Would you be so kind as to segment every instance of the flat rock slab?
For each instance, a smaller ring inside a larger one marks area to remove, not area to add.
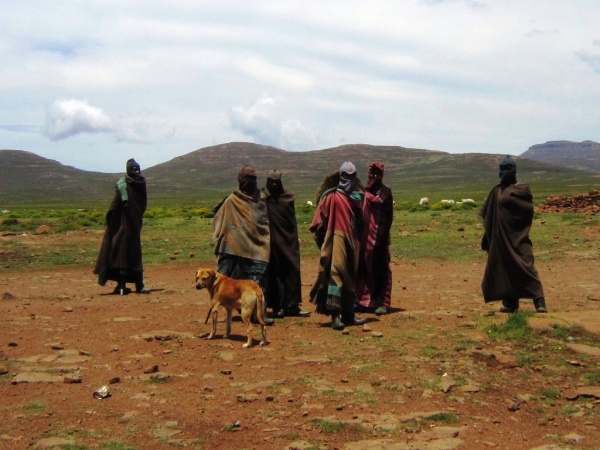
[[[63,438],[55,437],[51,437],[49,438],[45,438],[38,441],[30,448],[37,450],[44,449],[61,446],[72,446],[76,444],[76,441]]]
[[[41,372],[22,372],[15,375],[12,380],[12,384],[29,383],[37,382],[58,383],[63,383],[64,375],[52,375],[47,373]]]
[[[600,348],[591,346],[585,344],[565,343],[565,345],[578,353],[584,353],[595,357],[600,358]]]
[[[550,328],[553,324],[557,323],[561,325],[567,325],[576,324],[580,325],[587,330],[596,333],[600,333],[600,311],[581,310],[583,311],[572,311],[555,313],[551,311],[547,316],[541,318],[537,317],[533,317],[528,320],[529,325],[535,328]]]

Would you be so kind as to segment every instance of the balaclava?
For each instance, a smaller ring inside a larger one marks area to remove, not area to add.
[[[499,167],[499,172],[500,184],[505,186],[517,183],[516,175],[517,169],[515,160],[511,156],[507,155],[501,160]]]
[[[382,182],[384,171],[384,164],[379,161],[374,161],[369,164],[367,185],[366,185],[365,189],[372,193],[376,193],[382,186]]]
[[[267,172],[267,180],[265,190],[269,196],[277,197],[283,192],[283,188],[281,179],[282,175],[282,172],[276,169],[274,169]]]
[[[126,166],[126,171],[128,176],[135,179],[141,177],[141,169],[139,164],[132,158],[127,161]],[[138,172],[134,172],[134,168],[138,168]]]
[[[248,195],[252,195],[256,192],[257,186],[257,178],[256,173],[253,167],[249,165],[246,165],[239,171],[238,176],[239,189],[243,192]]]
[[[338,186],[338,189],[342,190],[345,193],[349,195],[353,192],[356,182],[356,178],[352,180],[345,179],[341,177],[342,173],[351,174],[349,175],[356,173],[356,168],[353,163],[347,161],[342,164],[339,170],[340,178]]]

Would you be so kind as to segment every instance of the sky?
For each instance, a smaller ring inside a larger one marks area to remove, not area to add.
[[[0,149],[25,150],[80,169],[113,173],[125,171],[125,160],[134,157],[144,169],[204,147],[235,141],[253,142],[292,151],[319,150],[345,144],[395,145],[456,153],[498,153],[521,154],[531,146],[553,140],[600,141],[600,3],[596,0],[372,0],[237,1],[223,0],[117,1],[3,0],[0,25]]]

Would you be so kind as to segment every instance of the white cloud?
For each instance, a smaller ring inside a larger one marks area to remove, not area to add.
[[[47,137],[53,141],[62,140],[81,133],[98,133],[115,132],[117,129],[115,122],[99,108],[91,106],[87,102],[74,99],[68,100],[57,100],[48,108],[44,132]]]
[[[286,119],[278,117],[278,113],[273,97],[264,94],[250,108],[234,107],[227,113],[232,129],[240,131],[258,143],[269,145],[288,150],[307,150],[315,143],[317,134],[296,119]]]

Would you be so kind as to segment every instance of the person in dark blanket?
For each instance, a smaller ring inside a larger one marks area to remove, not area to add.
[[[354,312],[358,255],[360,247],[360,238],[362,230],[362,209],[363,193],[355,189],[357,178],[355,165],[346,161],[339,170],[339,185],[325,191],[320,197],[310,229],[320,250],[320,259],[317,279],[311,291],[311,302],[317,305],[317,313],[331,315],[332,320],[331,325],[334,330],[342,330],[347,325],[361,325],[367,320],[356,318]]]
[[[126,162],[126,175],[117,182],[114,196],[106,215],[106,230],[101,245],[94,271],[98,276],[98,283],[104,286],[108,280],[116,281],[117,285],[114,291],[115,294],[125,295],[131,292],[131,289],[126,287],[126,283],[134,283],[136,293],[149,293],[151,289],[145,288],[143,278],[142,249],[141,241],[142,219],[147,206],[146,180],[141,174],[140,166],[133,158]]]
[[[373,312],[377,315],[386,315],[391,305],[392,275],[390,264],[390,232],[393,219],[393,201],[392,192],[389,186],[383,183],[384,165],[378,161],[374,161],[369,164],[367,184],[365,188],[365,196],[362,208],[365,225],[361,241],[358,271],[357,288],[356,311]]]
[[[300,306],[302,301],[301,292],[300,251],[297,223],[295,209],[295,196],[292,191],[283,187],[281,170],[270,170],[267,174],[266,186],[261,189],[261,198],[266,202],[269,220],[270,234],[270,252],[268,286],[269,291],[268,300],[270,305],[279,317],[292,316],[306,317],[310,315],[310,311],[303,311]]]
[[[518,183],[516,178],[517,166],[515,160],[508,155],[500,161],[499,170],[500,183],[494,187],[488,195],[479,213],[484,223],[484,234],[480,247],[488,253],[487,263],[482,283],[482,289],[485,302],[502,300],[501,312],[511,313],[519,310],[519,298],[532,298],[536,311],[540,313],[547,312],[542,285],[537,271],[534,266],[533,246],[529,234],[534,212],[532,194],[528,185]]]
[[[214,208],[216,212],[212,222],[214,232],[212,237],[216,240],[215,253],[218,259],[217,264],[217,271],[230,277],[238,279],[252,279],[260,286],[268,302],[268,274],[270,251],[270,235],[269,222],[266,204],[261,197],[257,184],[256,172],[252,166],[246,165],[238,172],[238,188]],[[275,321],[271,318],[266,318],[264,322],[268,325],[273,325]],[[256,323],[256,316],[252,319]]]

